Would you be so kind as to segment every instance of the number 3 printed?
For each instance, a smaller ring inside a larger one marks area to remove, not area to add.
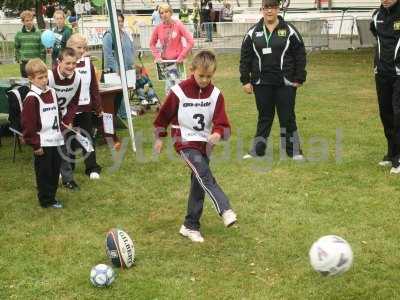
[[[204,118],[205,118],[203,114],[194,114],[193,117],[193,119],[198,119],[198,121],[197,121],[200,126],[199,128],[197,125],[192,127],[194,128],[193,129],[197,131],[203,131],[205,127]]]

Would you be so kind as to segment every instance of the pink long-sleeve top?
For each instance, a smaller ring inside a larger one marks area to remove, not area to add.
[[[160,60],[176,60],[180,61],[184,60],[190,50],[193,48],[194,42],[192,35],[179,20],[172,20],[172,23],[168,24],[162,23],[155,27],[152,33],[150,41],[150,48],[155,59]],[[186,40],[186,45],[184,46],[182,42],[182,37]],[[159,41],[161,45],[161,49],[157,48],[157,42]]]

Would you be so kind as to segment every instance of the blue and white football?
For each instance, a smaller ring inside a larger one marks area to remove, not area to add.
[[[119,229],[113,228],[107,233],[106,238],[106,252],[114,266],[122,268],[130,268],[134,263],[135,255],[135,251],[133,241],[125,231]]]
[[[98,264],[91,269],[90,276],[90,280],[93,285],[97,287],[105,287],[111,285],[114,280],[116,275],[114,271],[110,266],[103,264]]]

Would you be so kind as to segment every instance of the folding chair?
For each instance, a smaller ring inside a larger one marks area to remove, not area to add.
[[[26,95],[29,91],[29,87],[25,85],[14,85],[7,93],[9,108],[9,114],[8,119],[10,123],[9,129],[13,134],[13,162],[15,162],[16,154],[16,150],[18,146],[19,152],[22,152],[19,136],[22,136],[21,119],[21,114],[23,107],[23,101]]]

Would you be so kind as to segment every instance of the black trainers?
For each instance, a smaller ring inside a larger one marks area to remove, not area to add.
[[[77,183],[74,180],[64,183],[63,184],[64,187],[71,190],[76,191],[74,190],[79,190],[79,185],[78,187]]]

